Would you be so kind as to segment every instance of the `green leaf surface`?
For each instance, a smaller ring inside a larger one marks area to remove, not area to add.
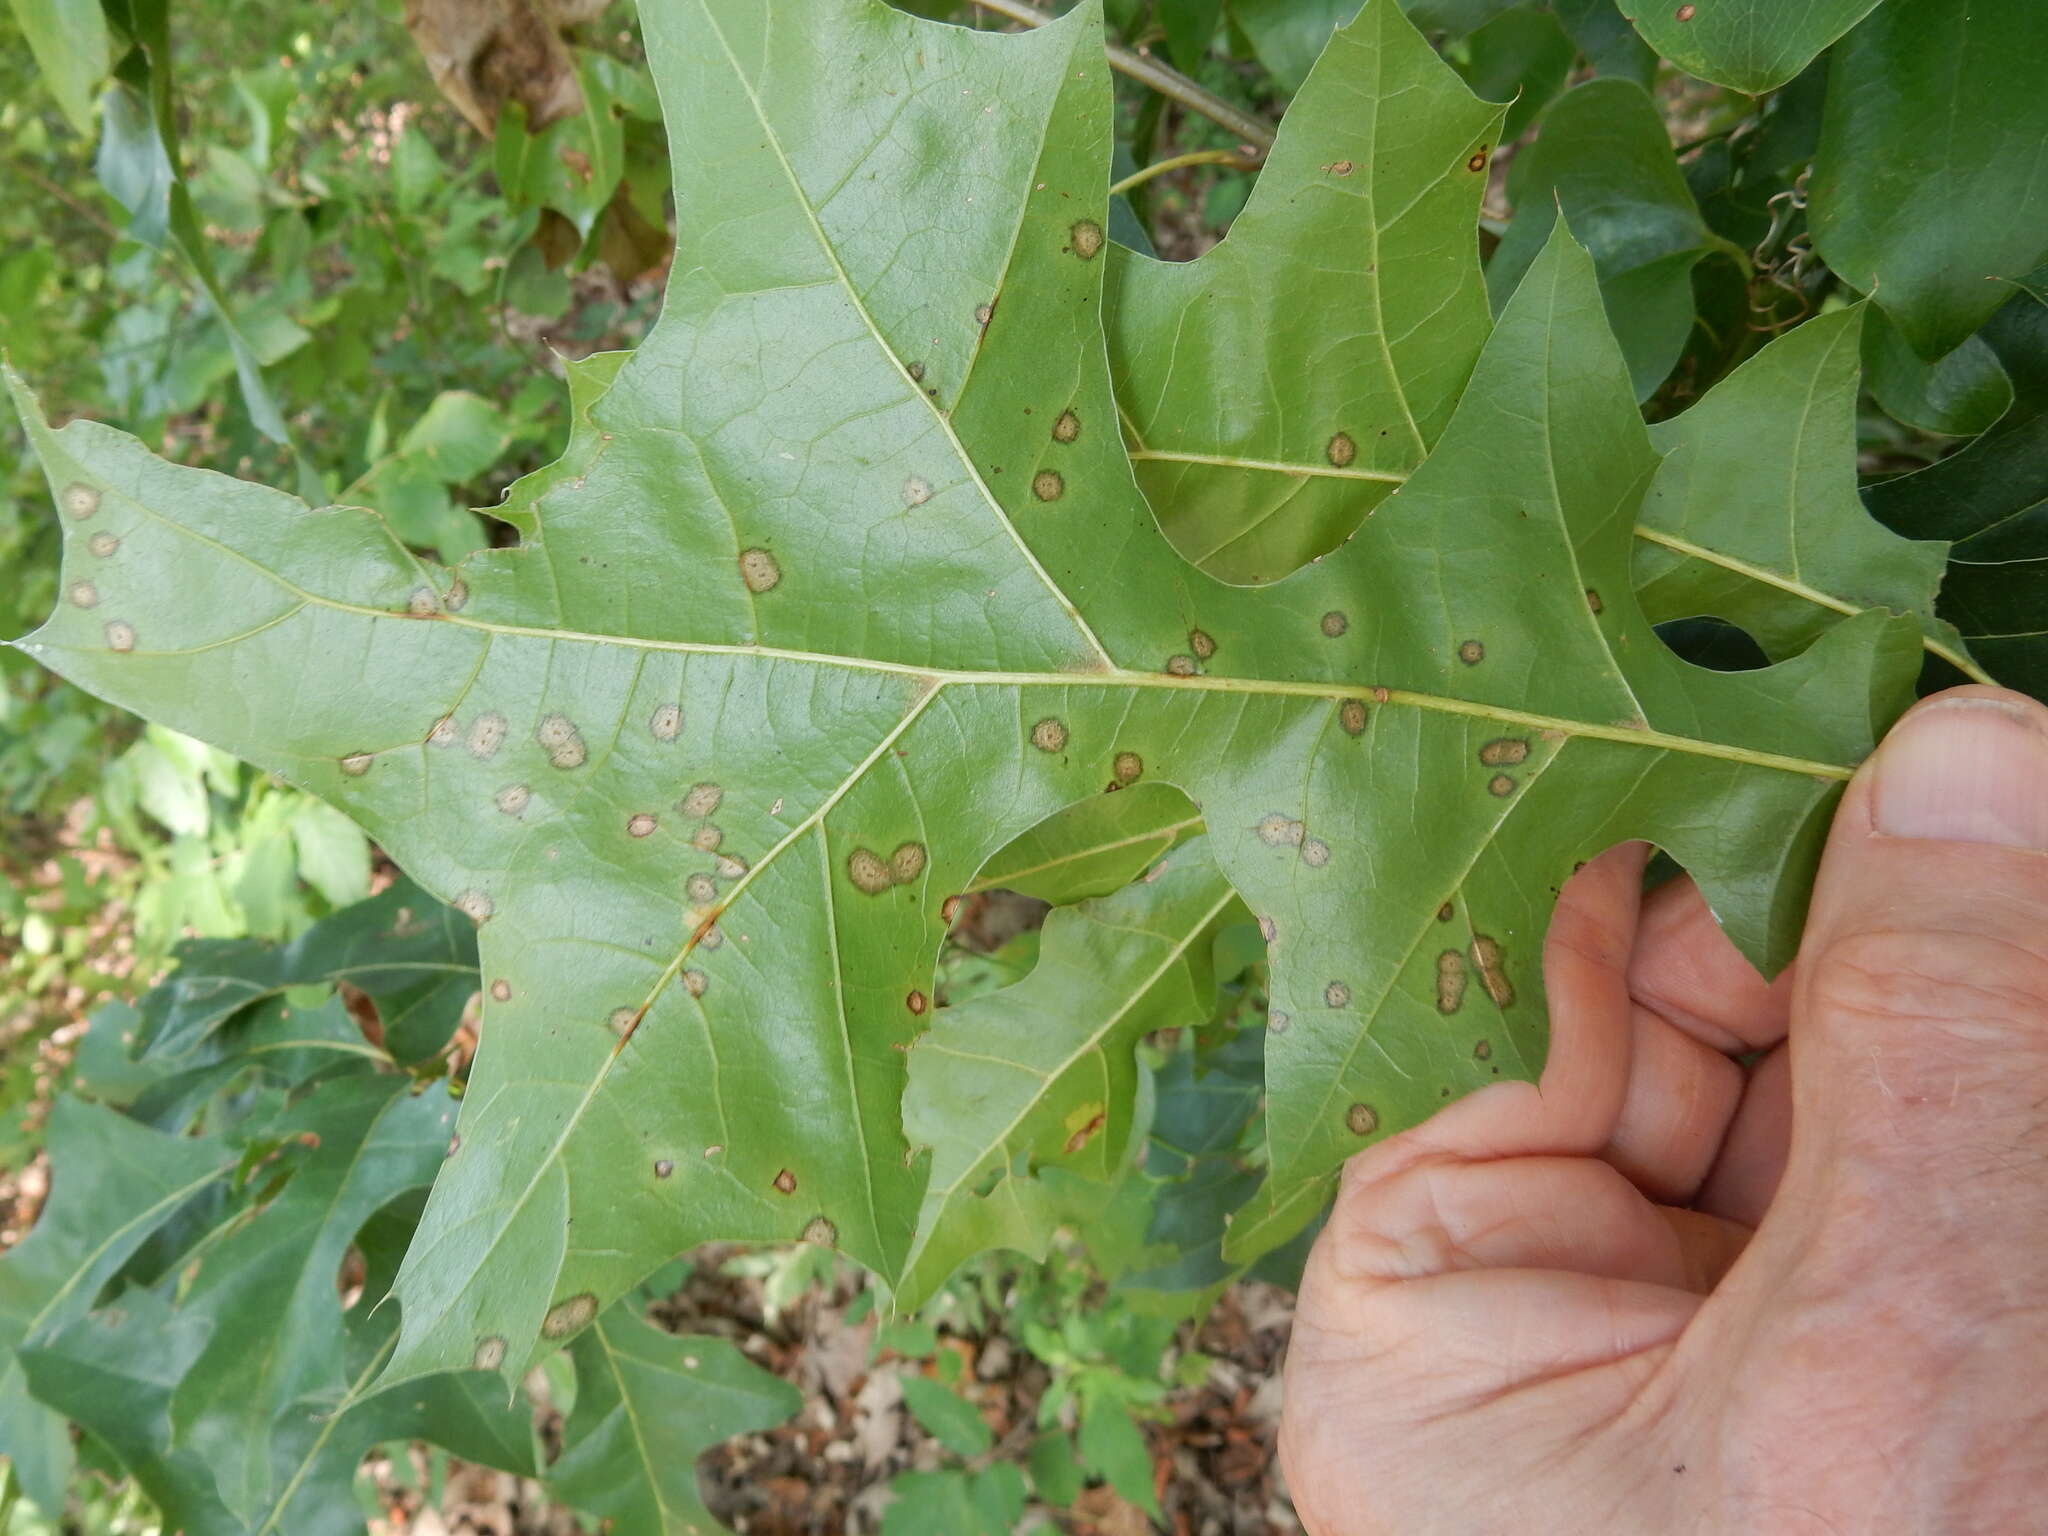
[[[1675,0],[1626,0],[1631,21],[1650,46],[1685,72],[1754,96],[1783,85],[1878,6],[1879,0],[1703,0],[1687,5]]]
[[[56,1172],[51,1195],[32,1231],[0,1262],[0,1452],[12,1461],[21,1487],[44,1510],[61,1510],[73,1452],[62,1417],[30,1398],[20,1352],[86,1315],[103,1288],[154,1231],[232,1167],[233,1155],[215,1141],[164,1135],[108,1110],[66,1095],[56,1100],[45,1141]]]
[[[351,1487],[365,1452],[385,1441],[424,1438],[467,1460],[529,1477],[537,1475],[527,1406],[511,1406],[498,1378],[477,1372],[432,1376],[375,1394],[364,1390],[392,1343],[394,1324],[356,1337],[349,1362],[356,1390],[341,1402],[299,1404],[271,1429],[273,1496],[247,1519],[237,1517],[221,1502],[214,1469],[198,1451],[171,1445],[171,1403],[181,1380],[208,1344],[206,1323],[175,1309],[155,1291],[131,1290],[103,1312],[79,1321],[24,1356],[29,1384],[39,1399],[92,1434],[114,1453],[165,1517],[166,1525],[186,1536],[362,1536],[364,1521]]]
[[[1960,346],[2004,302],[2009,290],[1996,279],[2018,279],[2048,256],[2048,96],[2040,88],[2040,63],[2048,57],[2048,7],[2035,0],[1886,0],[1833,54],[1822,136],[1812,175],[1809,215],[1814,244],[1829,266],[1858,290],[1872,295],[1922,358],[1932,361]]]
[[[893,1498],[883,1514],[882,1536],[1012,1536],[1024,1512],[1027,1495],[1021,1472],[1014,1464],[999,1462],[975,1474],[961,1469],[903,1473],[889,1483]]]
[[[1049,1164],[1104,1182],[1124,1166],[1136,1115],[1136,1042],[1153,1030],[1201,1023],[1214,1009],[1215,980],[1209,957],[1215,930],[1236,899],[1201,838],[1170,854],[1156,878],[1047,918],[1038,964],[1024,980],[946,1011],[913,1048],[903,1104],[904,1128],[913,1145],[933,1149],[923,1212],[897,1300],[903,1310],[918,1307],[970,1255],[999,1246],[1041,1257],[1062,1213],[1058,1196],[1035,1176]]]
[[[1708,229],[1673,154],[1662,116],[1646,91],[1627,78],[1603,77],[1580,85],[1559,98],[1543,113],[1538,139],[1515,156],[1506,187],[1516,214],[1486,268],[1487,289],[1498,311],[1545,245],[1560,210],[1572,231],[1594,254],[1607,316],[1628,362],[1636,399],[1647,399],[1676,363],[1693,325],[1692,267],[1724,244]]]
[[[412,1092],[408,1078],[388,1074],[345,1078],[324,1084],[273,1124],[271,1135],[310,1146],[278,1197],[212,1247],[180,1301],[181,1318],[203,1320],[209,1331],[206,1344],[180,1379],[170,1402],[174,1443],[192,1448],[213,1468],[224,1504],[245,1521],[272,1500],[273,1427],[302,1401],[335,1402],[347,1388],[335,1279],[348,1246],[372,1214],[408,1190],[427,1188],[449,1150],[456,1105],[443,1091]]]
[[[1119,410],[1139,483],[1172,544],[1203,570],[1228,582],[1270,582],[1336,547],[1415,469],[1441,435],[1489,328],[1473,228],[1500,113],[1471,94],[1390,0],[1380,0],[1337,34],[1294,103],[1250,200],[1223,241],[1192,262],[1166,262],[1110,246],[1110,341]]]
[[[134,1055],[175,1060],[180,1064],[214,1032],[243,1009],[293,988],[347,982],[376,1004],[389,1051],[400,1061],[418,1061],[440,1050],[477,985],[474,926],[408,880],[401,880],[372,900],[360,902],[318,922],[290,944],[279,946],[260,940],[197,940],[179,946],[177,976],[145,995],[131,1046]]]
[[[1774,660],[1796,654],[1843,616],[1878,607],[1918,617],[1928,643],[1960,659],[1958,635],[1935,616],[1934,604],[1947,553],[1941,542],[1900,539],[1866,513],[1856,489],[1856,411],[1860,382],[1859,333],[1866,310],[1859,307],[1816,317],[1771,342],[1682,415],[1651,427],[1651,441],[1664,455],[1642,509],[1635,565],[1638,597],[1654,622],[1704,615],[1718,617],[1744,628]]]
[[[1563,89],[1577,61],[1579,49],[1555,11],[1541,4],[1515,6],[1488,21],[1465,40],[1463,61],[1458,70],[1472,90],[1484,100],[1510,102],[1498,136],[1504,143],[1516,140],[1556,94]]]
[[[1154,1481],[1154,1463],[1143,1435],[1127,1408],[1113,1396],[1098,1393],[1089,1397],[1082,1410],[1077,1443],[1083,1463],[1092,1472],[1105,1478],[1116,1492],[1156,1518],[1160,1513]]]
[[[1182,840],[1201,830],[1201,815],[1184,794],[1170,785],[1140,783],[1113,795],[1107,793],[1079,802],[1025,832],[987,861],[967,890],[1009,889],[1059,906],[1113,893],[1135,880]]]
[[[2012,387],[1992,349],[1980,335],[1969,336],[1951,351],[1931,362],[1924,360],[1880,308],[1866,320],[1863,350],[1866,389],[1890,416],[1922,431],[1954,437],[1972,437],[1987,431],[2006,411],[2012,402]]]
[[[1691,669],[1660,644],[1630,593],[1631,526],[1656,466],[1587,256],[1560,228],[1516,287],[1433,454],[1340,551],[1266,589],[1228,587],[1189,567],[1157,533],[1118,434],[1100,317],[1112,101],[1092,9],[1015,37],[932,25],[872,3],[692,0],[642,18],[675,155],[680,242],[661,321],[576,423],[565,458],[513,497],[531,539],[445,570],[410,556],[375,517],[160,461],[127,436],[81,421],[53,433],[18,392],[63,515],[67,602],[25,646],[78,683],[272,769],[347,810],[416,879],[481,924],[484,1038],[449,1159],[397,1284],[404,1320],[391,1380],[490,1362],[508,1379],[674,1253],[712,1238],[770,1242],[816,1231],[893,1282],[909,1258],[927,1170],[905,1145],[898,1106],[951,895],[1015,835],[1117,779],[1175,784],[1203,808],[1216,864],[1270,932],[1273,1005],[1292,1022],[1268,1054],[1270,1209],[1302,1216],[1345,1156],[1499,1075],[1533,1076],[1544,1047],[1539,951],[1553,896],[1576,862],[1628,836],[1656,840],[1692,871],[1743,951],[1776,967],[1795,945],[1818,839],[1840,784],[1905,701],[1919,652],[1912,621],[1862,615],[1779,667],[1736,675]]]
[[[944,1448],[963,1458],[985,1453],[993,1443],[992,1432],[977,1410],[949,1387],[934,1379],[916,1374],[904,1374],[900,1383],[906,1404],[920,1426]]]
[[[109,34],[99,0],[11,0],[12,8],[44,80],[68,121],[81,134],[90,135],[95,128],[95,97],[109,70]]]
[[[1972,650],[2001,682],[2048,699],[2048,268],[2031,274],[1979,334],[2012,381],[2013,406],[1986,434],[1928,468],[1872,486],[1864,494],[1873,513],[1901,533],[1953,541],[1939,612],[1965,635]]]
[[[672,1335],[643,1320],[629,1305],[611,1308],[571,1344],[577,1382],[575,1405],[563,1428],[563,1450],[547,1476],[551,1494],[600,1521],[616,1536],[703,1536],[726,1530],[702,1505],[695,1464],[706,1449],[736,1435],[772,1428],[788,1419],[802,1405],[800,1392],[749,1362],[733,1344],[717,1338]]]

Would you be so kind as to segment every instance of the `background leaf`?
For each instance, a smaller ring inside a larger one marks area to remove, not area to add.
[[[1778,88],[1799,73],[1814,58],[1876,8],[1880,0],[1814,0],[1791,6],[1780,0],[1702,0],[1695,4],[1666,3],[1662,0],[1630,0],[1633,23],[1650,46],[1689,74],[1753,95]]]
[[[109,69],[110,42],[99,0],[11,0],[12,8],[45,81],[72,126],[81,134],[91,135],[95,125],[95,96]]]
[[[1954,350],[2004,302],[2008,291],[1994,279],[2019,277],[2048,257],[2048,176],[2039,149],[2048,136],[2048,98],[2038,88],[2034,66],[2048,54],[2048,10],[2033,0],[1886,0],[1833,55],[1823,133],[1812,176],[1810,219],[1816,249],[1844,280],[1874,297],[1921,357],[1930,361]]]

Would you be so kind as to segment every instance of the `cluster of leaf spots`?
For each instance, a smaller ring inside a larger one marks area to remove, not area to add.
[[[887,858],[864,846],[856,848],[849,854],[846,867],[849,879],[863,894],[878,895],[894,886],[914,883],[923,873],[928,859],[927,848],[917,841],[904,841]]]
[[[1468,981],[1467,966],[1463,955],[1458,949],[1446,949],[1439,954],[1436,964],[1436,1004],[1438,1012],[1446,1016],[1455,1014],[1462,1006]]]

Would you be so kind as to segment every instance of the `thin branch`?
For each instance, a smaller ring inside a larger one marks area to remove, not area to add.
[[[1108,194],[1113,197],[1127,192],[1162,174],[1194,165],[1215,164],[1242,171],[1256,170],[1258,161],[1246,158],[1235,150],[1204,150],[1182,154],[1144,167],[1111,186]]]
[[[1263,159],[1274,146],[1273,129],[1157,60],[1113,43],[1104,44],[1110,67],[1227,129],[1254,153],[1250,158]],[[971,0],[979,8],[1034,28],[1047,24],[1056,18],[1023,0]]]

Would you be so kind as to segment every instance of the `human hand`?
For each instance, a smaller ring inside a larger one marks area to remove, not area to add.
[[[1286,1374],[1281,1451],[1293,1499],[1313,1536],[1462,1533],[2013,1533],[2048,1530],[2048,710],[2002,690],[1973,686],[1937,696],[1909,713],[1848,788],[1831,832],[1798,961],[1769,986],[1739,957],[1688,880],[1639,899],[1643,847],[1617,847],[1566,885],[1545,946],[1553,1041],[1541,1085],[1497,1083],[1353,1159],[1303,1280]],[[1747,1072],[1728,1053],[1766,1051]]]

